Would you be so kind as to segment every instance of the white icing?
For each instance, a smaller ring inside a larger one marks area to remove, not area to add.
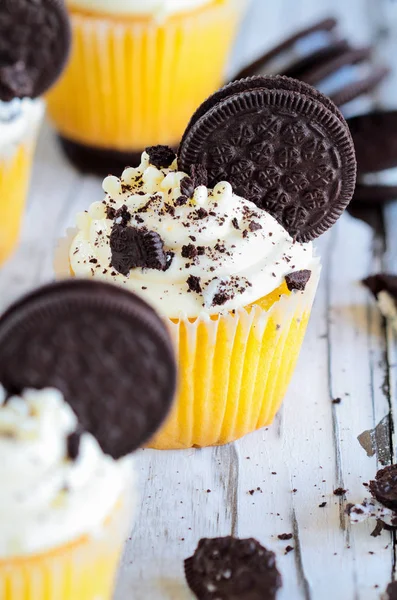
[[[73,541],[87,534],[100,535],[101,528],[132,479],[133,471],[130,457],[115,461],[103,453],[93,436],[85,432],[81,437],[79,454],[74,462],[67,457],[67,438],[78,426],[76,415],[57,390],[49,389],[40,391],[26,390],[21,397],[14,397],[5,402],[4,390],[0,387],[0,558],[5,558],[42,552]]]
[[[313,256],[312,244],[295,243],[284,228],[269,214],[259,209],[252,203],[233,194],[231,184],[224,182],[217,184],[213,191],[200,185],[185,205],[177,205],[181,195],[180,182],[187,175],[177,171],[176,160],[169,169],[159,169],[149,164],[148,155],[143,153],[141,167],[125,169],[121,179],[109,177],[104,180],[105,201],[92,204],[87,212],[79,215],[77,221],[78,233],[71,244],[70,259],[73,272],[80,277],[94,276],[124,285],[140,295],[164,315],[173,318],[182,313],[195,318],[203,311],[213,314],[247,306],[270,293],[283,283],[287,274],[311,267]],[[175,253],[167,271],[136,268],[131,269],[127,277],[117,272],[111,267],[111,251],[109,239],[114,222],[107,217],[106,207],[118,209],[125,204],[132,216],[129,226],[156,232],[162,237],[165,251]],[[199,277],[202,293],[190,291],[187,281],[190,276]],[[203,253],[192,259],[186,257],[186,247],[191,243]],[[226,290],[229,295],[228,302],[219,304],[213,299]],[[204,211],[204,218],[199,218],[199,211]],[[148,208],[138,212],[149,202]]]
[[[214,0],[69,0],[68,4],[73,8],[84,10],[94,13],[101,13],[115,15],[151,15],[157,18],[163,18],[169,15],[192,10],[205,5],[210,4]]]
[[[44,113],[44,104],[42,100],[31,100],[27,98],[22,100],[15,100],[9,103],[0,102],[0,156],[6,156],[12,154],[16,145],[28,138],[35,135]]]

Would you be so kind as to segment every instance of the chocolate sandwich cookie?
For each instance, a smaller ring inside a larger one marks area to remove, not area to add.
[[[188,173],[198,165],[207,170],[209,188],[224,180],[231,183],[235,193],[251,201],[274,216],[297,241],[307,242],[322,234],[335,223],[350,201],[355,188],[356,166],[353,142],[343,116],[331,101],[307,84],[283,77],[254,77],[229,84],[206,101],[193,116],[183,136],[179,151],[178,165],[181,170]]]
[[[7,102],[13,99],[26,97],[35,98],[42,95],[54,83],[61,73],[66,63],[70,48],[71,37],[70,24],[66,8],[63,0],[4,0],[0,4],[0,99]]]
[[[383,82],[390,73],[390,69],[387,67],[378,66],[380,67],[372,67],[370,73],[362,79],[349,84],[339,89],[330,96],[331,100],[338,106],[342,106],[360,97],[361,96],[375,91],[379,84]]]
[[[369,485],[369,489],[373,497],[386,507],[397,512],[397,465],[391,465],[378,471],[374,480],[370,481]]]
[[[12,306],[0,319],[0,382],[9,393],[18,393],[27,388],[39,389],[53,387],[59,389],[78,417],[80,426],[95,436],[104,452],[115,458],[128,454],[150,438],[164,420],[170,408],[175,389],[176,373],[173,350],[166,327],[154,311],[142,300],[133,294],[115,286],[97,281],[71,280],[46,286],[34,292]]]
[[[251,539],[240,540],[232,537],[208,539],[201,540],[193,556],[185,561],[185,574],[189,587],[199,600],[274,600],[282,583],[281,575],[277,569],[274,553],[261,546],[258,541]]]
[[[356,151],[358,171],[359,176],[369,173],[382,171],[397,166],[397,111],[376,111],[353,117],[347,120],[354,142]]]
[[[331,41],[334,38],[332,34],[337,25],[337,20],[331,17],[322,20],[314,24],[295,33],[270,50],[265,53],[252,63],[240,71],[235,77],[235,79],[240,79],[250,77],[257,75],[261,70],[266,68],[271,61],[278,56],[286,51],[291,50],[296,43],[301,41],[313,34],[320,32],[329,33]]]

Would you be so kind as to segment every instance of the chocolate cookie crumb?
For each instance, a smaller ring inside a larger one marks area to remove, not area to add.
[[[260,223],[253,221],[251,221],[249,225],[249,229],[251,232],[255,232],[256,231],[262,229],[262,225],[260,225]]]
[[[333,494],[336,496],[344,496],[346,494],[347,490],[340,487],[333,491]]]
[[[311,270],[299,270],[301,271],[296,271],[289,274],[285,277],[286,284],[290,292],[291,291],[295,290],[300,291],[304,291],[309,280],[311,275]]]
[[[200,282],[201,282],[201,278],[196,276],[190,275],[187,280],[187,282],[189,290],[198,294],[202,292],[202,290]]]
[[[288,534],[286,533],[282,534],[279,534],[278,537],[279,540],[286,541],[291,540],[293,538],[293,534],[291,533]]]
[[[114,219],[115,219],[117,224],[119,224],[126,227],[131,219],[131,214],[128,210],[127,206],[124,204],[115,212]]]
[[[237,218],[233,218],[231,222],[233,226],[236,230],[239,230],[240,229],[239,224]]]
[[[288,545],[285,549],[285,555],[286,555],[295,549],[293,548],[295,547],[293,547],[289,545],[289,547]]]
[[[183,258],[193,259],[197,256],[198,252],[196,247],[192,244],[187,244],[189,245],[183,245],[182,247],[181,254]]]
[[[202,219],[206,218],[208,215],[208,211],[203,208],[199,208],[196,212],[197,218],[201,220]]]
[[[340,404],[342,400],[339,396],[338,398],[333,399],[332,402],[334,404]]]
[[[386,507],[392,510],[397,510],[397,465],[391,465],[378,471],[374,480],[370,481],[369,486],[370,491],[373,497]]]
[[[158,168],[169,168],[174,161],[176,157],[175,153],[169,146],[161,145],[147,147],[145,151],[148,155],[150,164]]]
[[[319,506],[319,508],[324,508],[327,504],[327,502],[323,501],[325,502],[322,502]]]
[[[79,455],[82,432],[79,428],[77,430],[71,433],[67,438],[67,455],[70,461],[76,461]]]
[[[182,195],[188,197],[186,198],[190,198],[193,196],[195,187],[194,188],[194,183],[191,177],[187,176],[181,180],[180,184],[180,188]]]
[[[186,196],[182,195],[175,200],[175,206],[182,206],[186,204],[188,200],[188,199]]]
[[[107,219],[114,220],[114,219],[116,215],[116,210],[112,207],[108,205],[107,204],[105,211],[106,209],[106,215]]]

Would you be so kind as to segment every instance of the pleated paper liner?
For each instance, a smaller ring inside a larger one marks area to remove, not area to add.
[[[126,538],[130,530],[131,511],[134,504],[132,485],[105,522],[94,535],[84,537],[77,541],[38,555],[0,560],[0,600],[93,600],[97,598],[103,600],[112,600],[116,574]]]
[[[245,5],[245,0],[214,0],[210,4],[167,18],[163,21],[141,17],[116,17],[88,14],[72,9],[71,13],[74,39],[72,55],[68,66],[60,81],[48,95],[49,113],[61,136],[73,142],[89,146],[125,152],[140,152],[149,145],[164,144],[176,146],[191,115],[200,103],[222,83],[225,66],[239,19]]]
[[[17,144],[12,143],[1,149],[0,156],[0,266],[10,255],[17,245],[28,192],[34,152],[39,128],[44,110],[37,110],[37,117],[23,138]]]
[[[311,277],[304,292],[289,292],[285,285],[249,307],[239,309],[235,313],[211,317],[204,312],[194,320],[181,315],[178,319],[167,319],[176,352],[179,371],[179,384],[174,410],[165,425],[150,443],[150,447],[161,449],[175,449],[226,444],[271,423],[280,407],[291,379],[304,337],[321,271],[320,262],[317,258],[313,260]],[[70,229],[66,238],[60,240],[55,256],[54,266],[57,277],[62,278],[72,275],[68,252],[77,230]]]

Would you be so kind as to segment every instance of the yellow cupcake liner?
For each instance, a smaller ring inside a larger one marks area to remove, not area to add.
[[[282,403],[294,370],[303,341],[320,275],[320,265],[317,259],[313,265],[310,281],[303,292],[289,292],[285,284],[268,296],[248,307],[229,314],[214,318],[204,314],[194,320],[181,317],[177,321],[169,323],[179,366],[179,387],[173,412],[165,425],[150,443],[150,447],[160,449],[176,449],[226,444],[260,428],[271,424]]]
[[[0,266],[10,255],[17,244],[28,191],[39,122],[37,122],[28,133],[27,137],[16,145],[10,145],[0,156]]]
[[[111,600],[114,589],[115,579],[125,540],[130,529],[131,509],[133,502],[129,492],[119,503],[100,530],[90,537],[85,537],[75,542],[42,554],[25,557],[0,560],[0,600]]]
[[[191,11],[171,16],[163,21],[157,21],[153,18],[97,15],[71,10],[74,41],[70,62],[59,82],[48,94],[48,112],[60,134],[72,141],[90,146],[128,152],[140,151],[149,145],[164,144],[176,146],[192,114],[204,99],[221,85],[226,62],[239,18],[245,5],[245,0],[213,0],[210,4]]]

